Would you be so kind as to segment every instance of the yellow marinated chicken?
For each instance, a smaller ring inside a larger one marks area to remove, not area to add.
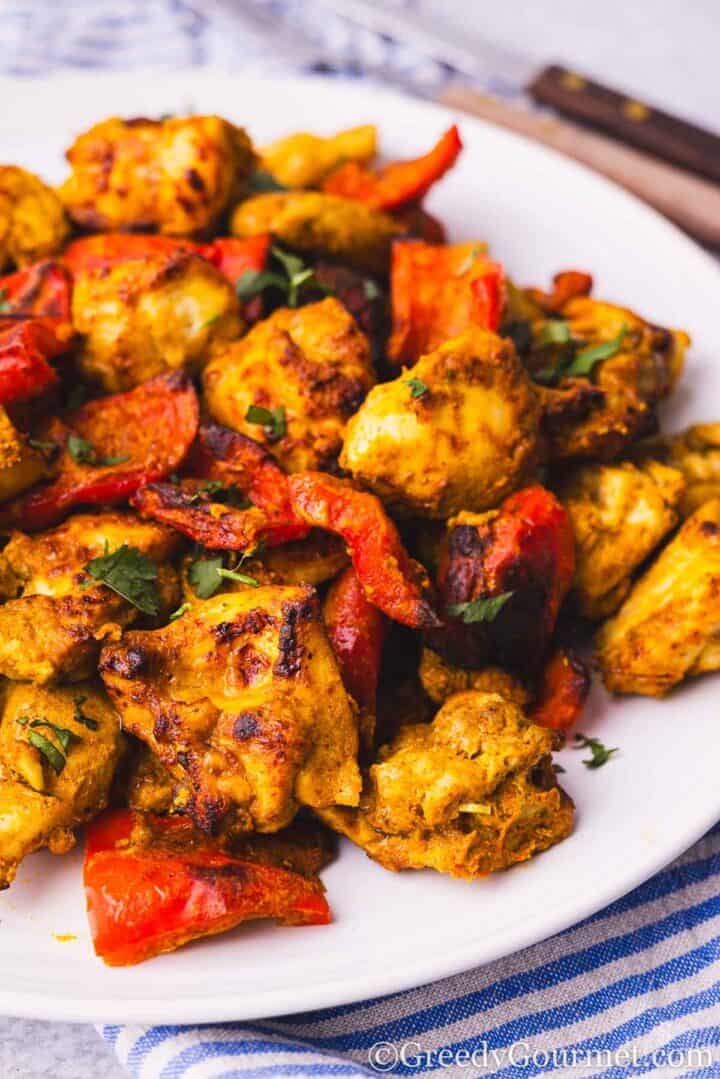
[[[637,454],[641,460],[649,455],[680,471],[685,479],[685,490],[680,503],[680,512],[683,517],[688,516],[708,500],[720,497],[720,423],[706,423],[691,426],[681,433],[659,437],[638,445]]]
[[[71,219],[80,227],[95,231],[151,229],[171,235],[203,234],[217,224],[229,205],[239,197],[244,182],[256,160],[246,132],[217,116],[192,116],[160,120],[111,118],[93,126],[77,138],[66,154],[72,173],[58,191]]]
[[[559,484],[557,492],[570,517],[576,544],[576,569],[573,589],[579,611],[588,618],[601,619],[611,614],[618,608],[631,587],[632,575],[679,520],[678,509],[685,487],[682,473],[649,458],[641,467],[628,462],[613,464],[588,464],[577,467]]]
[[[383,275],[388,273],[392,240],[403,233],[403,227],[385,213],[371,208],[356,200],[319,192],[297,192],[265,193],[249,198],[238,205],[231,217],[231,230],[234,236],[246,237],[269,232],[282,243],[307,254],[329,255],[361,270]]]
[[[536,395],[510,341],[475,327],[425,356],[395,380],[376,386],[347,425],[340,465],[402,514],[445,518],[463,509],[479,511],[496,505],[498,501],[522,483],[533,462],[537,445],[539,413]]]
[[[286,543],[263,551],[259,557],[267,570],[281,583],[289,585],[309,584],[316,587],[329,581],[347,567],[350,561],[346,546],[340,537],[314,529],[306,539]]]
[[[685,678],[720,668],[720,500],[713,500],[704,504],[689,518],[647,571],[636,582],[617,614],[603,625],[597,636],[597,657],[606,687],[612,692],[662,696]]]
[[[6,683],[1,692],[0,745],[0,890],[10,884],[22,859],[33,851],[47,846],[54,853],[64,853],[75,845],[72,829],[98,814],[106,805],[113,776],[123,751],[124,742],[118,717],[101,686],[93,681],[71,687],[43,688],[27,683]]]
[[[530,701],[530,694],[517,679],[501,668],[492,666],[479,670],[466,669],[454,666],[428,647],[422,649],[419,670],[419,675],[423,689],[429,698],[436,704],[441,705],[454,694],[468,690],[497,694],[523,710]]]
[[[375,157],[377,150],[377,131],[375,125],[364,125],[355,128],[344,130],[332,136],[325,137],[305,132],[298,132],[277,140],[260,151],[262,164],[283,187],[297,189],[318,187],[329,173],[349,160],[365,165]]]
[[[128,390],[162,372],[182,368],[192,373],[199,371],[214,344],[238,337],[244,328],[239,301],[229,280],[205,259],[188,253],[178,252],[122,261],[117,266],[92,269],[76,274],[72,303],[74,329],[83,336],[78,358],[79,371],[89,380],[111,393]]]
[[[102,641],[119,637],[123,627],[136,620],[140,611],[112,589],[100,584],[85,588],[83,584],[91,579],[82,569],[87,562],[104,554],[106,544],[111,553],[126,543],[152,558],[158,565],[158,587],[163,611],[170,612],[178,600],[177,574],[167,561],[179,548],[180,536],[163,526],[127,514],[110,512],[76,515],[48,532],[27,535],[16,531],[0,555],[0,595],[8,600],[0,609],[0,674],[11,679],[44,682],[85,679],[94,673]]]
[[[428,868],[468,879],[485,875],[524,860],[564,839],[572,829],[573,803],[558,786],[550,755],[555,743],[553,733],[530,722],[516,706],[496,694],[470,691],[450,696],[431,723],[403,726],[394,741],[380,750],[377,763],[371,766],[359,809],[332,808],[318,813],[326,823],[352,840],[385,868],[393,870]]]
[[[0,272],[14,266],[21,267],[46,258],[58,252],[63,246],[69,234],[69,227],[63,206],[58,196],[33,173],[15,166],[0,166]]]
[[[51,464],[41,452],[30,444],[27,438],[15,427],[4,409],[0,406],[0,502],[4,502],[26,490],[42,479],[49,478],[52,473]]]
[[[151,632],[127,631],[122,641],[103,648],[99,671],[122,718],[124,728],[144,741],[169,770],[176,785],[175,806],[185,810],[205,832],[217,831],[223,825],[245,830],[276,831],[291,821],[300,806],[357,805],[360,787],[356,709],[345,691],[323,627],[314,590],[306,587],[263,586],[220,595],[196,605],[168,626]]]
[[[172,776],[160,759],[143,743],[137,743],[133,741],[133,758],[124,785],[127,803],[130,808],[149,813],[165,814],[172,811],[175,798],[175,784]]]
[[[359,406],[374,381],[369,342],[345,307],[332,297],[297,309],[282,308],[254,326],[244,338],[216,348],[202,376],[209,412],[219,422],[264,443],[289,471],[328,468],[338,459],[345,422]],[[265,415],[280,410],[279,426],[264,426],[262,411],[259,416],[251,411],[253,407],[265,410]]]
[[[573,339],[582,343],[580,350],[616,342],[612,354],[593,365],[588,378],[563,378],[557,387],[537,387],[543,408],[543,426],[551,459],[588,458],[613,459],[633,440],[653,432],[657,425],[656,406],[674,387],[682,371],[689,339],[684,332],[667,330],[650,324],[628,309],[578,295],[563,305],[559,313]],[[552,353],[531,361],[532,370],[556,361]]]

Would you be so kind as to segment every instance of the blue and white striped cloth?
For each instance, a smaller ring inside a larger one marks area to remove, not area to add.
[[[720,1077],[720,826],[669,868],[601,913],[549,941],[475,971],[395,996],[317,1012],[246,1024],[193,1027],[104,1026],[100,1031],[130,1074],[138,1079],[267,1079],[295,1077],[440,1074],[449,1077],[487,1076],[520,1079],[542,1074],[620,1079],[630,1075]],[[259,59],[268,67],[268,45],[239,29],[228,9],[208,0],[74,0],[5,0],[0,21],[0,72],[31,77],[74,68],[189,67],[244,67]],[[247,0],[314,34],[320,64],[330,44],[335,68],[345,74],[360,74],[367,61],[410,73],[424,88],[447,77],[446,71],[419,58],[401,44],[352,30],[344,20],[319,14],[317,0]],[[424,0],[394,0],[410,8]]]

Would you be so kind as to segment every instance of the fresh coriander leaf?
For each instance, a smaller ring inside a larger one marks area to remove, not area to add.
[[[213,556],[199,555],[189,565],[187,575],[188,581],[194,592],[199,598],[206,599],[214,595],[220,586],[221,582],[219,571],[222,567],[223,559],[222,555]]]
[[[280,262],[289,280],[306,270],[305,262],[300,257],[288,252],[273,244],[271,251],[276,260]]]
[[[455,272],[454,277],[462,277],[471,269],[477,259],[482,254],[482,249],[479,247],[475,247],[462,262]]]
[[[192,604],[188,602],[184,602],[174,611],[170,615],[168,620],[172,621],[176,620],[186,613],[186,612],[192,608]]]
[[[611,756],[619,751],[618,747],[608,748],[598,739],[585,736],[584,734],[578,733],[573,737],[577,744],[572,747],[576,749],[589,749],[591,753],[591,757],[587,759],[583,759],[583,764],[590,769],[596,769],[604,765],[610,760]]]
[[[235,581],[254,587],[259,587],[259,581],[254,577],[240,573],[235,570],[227,569],[221,567],[217,571],[219,577]]]
[[[85,695],[74,698],[74,720],[78,723],[93,731],[98,730],[99,724],[95,719],[89,716],[83,711],[82,706],[86,699]]]
[[[240,300],[247,301],[260,294],[268,287],[275,287],[287,293],[288,283],[280,274],[265,270],[246,270],[236,283],[236,294]]]
[[[624,323],[621,329],[614,339],[581,349],[563,372],[565,376],[585,376],[590,374],[596,364],[601,361],[612,357],[619,351],[628,330],[627,323]]]
[[[557,320],[549,320],[543,326],[536,340],[536,344],[541,347],[569,343],[572,339],[569,327],[565,321]]]
[[[381,291],[379,287],[374,280],[365,278],[363,282],[363,286],[365,297],[368,301],[372,301],[380,297]]]
[[[44,718],[35,718],[23,717],[17,720],[20,725],[27,726],[34,729],[43,727],[49,729],[54,734],[58,741],[64,754],[66,755],[72,742],[77,738],[73,731],[59,726]]]
[[[287,302],[290,307],[297,307],[299,298],[299,291],[302,285],[311,282],[325,292],[331,292],[328,288],[319,284],[316,280],[314,270],[306,265],[300,257],[288,252],[277,246],[272,246],[271,251],[272,255],[282,266],[287,278],[287,282],[285,286],[287,290]]]
[[[84,583],[82,587],[90,587],[95,582],[100,582],[110,588],[144,613],[151,615],[157,615],[160,605],[160,599],[156,581],[158,574],[157,566],[145,553],[125,543],[111,553],[106,539],[104,554],[90,561],[83,568],[93,580]]]
[[[415,399],[420,398],[429,392],[428,386],[420,379],[415,377],[403,381],[410,389],[411,397]]]
[[[255,169],[253,173],[249,177],[247,186],[250,191],[258,193],[265,192],[279,192],[286,191],[287,188],[280,184],[269,171],[262,169]]]
[[[505,325],[502,330],[503,336],[509,337],[513,342],[517,351],[522,353],[528,350],[532,342],[532,326],[530,320],[512,320]]]
[[[492,622],[513,594],[513,592],[506,592],[494,597],[481,598],[471,601],[450,605],[447,612],[454,617],[460,617],[464,623]]]
[[[270,410],[261,406],[251,405],[247,410],[245,418],[248,423],[263,426],[270,441],[276,441],[282,438],[286,432],[286,419],[285,410],[283,406]]]
[[[99,457],[91,443],[82,437],[72,434],[67,439],[67,449],[71,456],[77,463],[88,464],[94,467],[106,467],[126,462],[131,458],[127,455],[122,455],[103,457]]]
[[[32,438],[28,438],[28,445],[42,453],[52,454],[56,452],[58,448],[58,444],[51,440],[43,440]]]
[[[35,730],[28,731],[28,742],[41,752],[58,776],[63,770],[66,763],[66,757],[58,750],[56,746],[43,735]]]

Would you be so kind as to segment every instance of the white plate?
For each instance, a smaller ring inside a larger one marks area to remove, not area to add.
[[[348,843],[324,876],[335,917],[331,927],[296,929],[249,926],[127,970],[109,970],[93,957],[85,920],[79,852],[61,859],[42,853],[28,859],[11,889],[0,897],[0,1012],[48,1019],[181,1023],[252,1018],[340,1004],[403,989],[471,968],[536,942],[584,918],[646,879],[700,837],[720,816],[718,684],[712,677],[699,680],[662,703],[637,698],[614,703],[596,688],[581,727],[622,750],[602,771],[582,767],[583,752],[563,751],[564,785],[577,803],[576,831],[568,840],[525,866],[476,883],[461,883],[429,872],[395,875],[380,869]],[[559,267],[587,268],[595,274],[598,295],[629,304],[656,322],[688,328],[694,341],[686,376],[667,417],[673,425],[720,416],[720,274],[707,256],[660,217],[604,180],[558,156],[490,126],[461,117],[465,149],[458,165],[427,200],[457,238],[490,240],[494,253],[520,282],[544,284]],[[264,81],[193,73],[180,76],[96,76],[44,83],[0,83],[0,99],[13,102],[0,118],[1,160],[27,165],[55,180],[63,176],[62,152],[71,136],[107,114],[152,115],[183,110],[216,111],[246,125],[259,141],[299,128],[327,132],[369,120],[381,126],[383,148],[394,157],[423,152],[452,118],[449,112],[363,86],[317,80]]]

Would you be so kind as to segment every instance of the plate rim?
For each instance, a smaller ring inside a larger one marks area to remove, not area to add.
[[[716,807],[686,827],[674,843],[659,852],[653,847],[619,883],[597,891],[583,902],[576,892],[572,915],[565,907],[553,917],[543,916],[540,934],[535,920],[494,933],[480,958],[461,944],[439,955],[418,950],[418,955],[398,970],[377,966],[364,973],[341,974],[298,990],[297,986],[266,987],[252,995],[223,986],[216,995],[161,1000],[157,997],[122,998],[114,1004],[98,1003],[97,994],[64,998],[39,990],[30,992],[7,989],[0,984],[0,1010],[4,1015],[58,1021],[112,1023],[198,1023],[251,1020],[339,1006],[410,990],[482,966],[548,939],[593,915],[628,893],[668,865],[711,829],[720,817],[720,788]],[[373,82],[314,75],[264,75],[251,69],[243,73],[199,68],[183,72],[151,68],[128,72],[54,74],[40,80],[0,77],[0,91],[29,92],[39,99],[65,87],[67,92],[79,92],[99,82],[120,87],[161,78],[170,96],[178,87],[187,95],[195,85],[219,86],[222,82],[279,88],[313,87],[366,99],[380,114],[383,99],[432,119],[460,122],[470,128],[485,129],[522,147],[521,151],[553,157],[571,174],[578,172],[602,189],[609,189],[635,213],[643,215],[703,268],[720,290],[720,268],[706,251],[661,214],[628,191],[585,166],[518,133],[503,130],[483,120],[433,102],[413,98]],[[0,120],[0,138],[7,133]]]

